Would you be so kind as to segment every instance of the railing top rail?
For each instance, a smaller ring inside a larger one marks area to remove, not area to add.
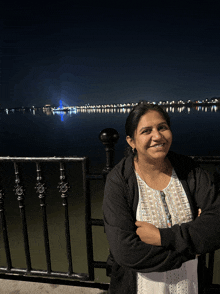
[[[204,163],[216,163],[220,162],[220,156],[189,156],[193,159],[199,162]]]
[[[65,162],[72,161],[83,161],[88,160],[88,157],[84,156],[85,157],[71,156],[67,157],[65,156],[61,157],[63,156],[55,157],[57,156],[51,157],[29,157],[3,156],[5,157],[0,157],[0,161],[36,161],[34,162],[41,161],[55,161],[53,162],[60,161],[67,161]],[[220,156],[194,156],[190,155],[191,158],[201,162],[205,161],[206,162],[220,162]]]
[[[0,157],[0,161],[32,161],[37,162],[37,161],[41,162],[45,161],[46,162],[48,161],[53,162],[62,161],[66,162],[71,161],[84,161],[88,159],[87,157],[79,157],[75,156],[71,157],[37,157],[12,157],[9,156],[5,157]]]

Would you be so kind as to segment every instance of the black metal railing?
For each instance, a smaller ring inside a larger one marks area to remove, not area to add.
[[[69,188],[65,175],[65,162],[80,162],[82,166],[83,180],[83,191],[85,202],[85,217],[88,223],[89,215],[89,210],[87,198],[87,163],[88,159],[85,157],[39,157],[35,158],[33,157],[29,158],[17,157],[0,157],[0,162],[5,164],[6,162],[13,163],[14,166],[15,180],[14,192],[17,197],[20,213],[22,226],[23,240],[26,263],[26,269],[13,268],[11,258],[10,250],[7,227],[4,204],[4,194],[2,189],[0,192],[0,209],[1,225],[7,263],[7,267],[0,267],[0,273],[11,274],[42,276],[61,278],[68,278],[80,280],[92,280],[93,277],[90,269],[89,273],[76,273],[73,271],[71,246],[69,221],[68,202],[67,192]],[[45,189],[46,189],[45,185],[42,181],[41,168],[41,163],[48,163],[53,162],[59,164],[60,175],[59,180],[58,187],[65,213],[65,224],[66,252],[68,264],[68,272],[66,273],[52,271],[51,267],[50,244],[48,230],[46,204]],[[19,170],[19,162],[32,162],[36,164],[36,184],[35,188],[39,198],[39,203],[41,210],[43,222],[43,228],[44,244],[47,268],[47,271],[32,269],[31,258],[29,244],[29,240],[26,217],[25,200],[25,191],[21,181],[21,174]],[[87,245],[88,244],[92,243],[92,238],[89,231],[89,227],[87,225],[86,230]],[[88,264],[90,264],[91,256],[90,257],[91,252],[88,250]]]
[[[200,293],[205,294],[220,293],[220,285],[218,284],[213,284],[214,266],[215,255],[215,251],[211,252],[207,253],[209,254],[204,254],[201,256],[199,256],[198,270],[199,292]],[[213,178],[219,190],[220,188],[220,156],[190,156],[201,165],[208,165],[212,166],[212,171],[211,173]],[[207,256],[208,258],[208,266],[207,263]]]
[[[13,163],[14,167],[15,180],[14,193],[17,197],[21,220],[22,225],[23,243],[25,253],[26,267],[25,269],[17,268],[13,267],[9,242],[5,213],[4,200],[5,196],[3,190],[0,191],[0,212],[1,226],[5,252],[7,263],[7,267],[0,267],[0,272],[1,278],[17,278],[19,274],[20,279],[29,277],[29,280],[36,281],[36,278],[44,277],[44,281],[54,283],[54,278],[62,284],[82,285],[78,281],[84,282],[84,286],[96,287],[104,289],[108,289],[108,284],[102,283],[95,283],[96,285],[87,282],[90,281],[94,281],[94,268],[105,268],[105,262],[94,262],[93,252],[92,225],[103,225],[103,220],[91,219],[90,180],[98,179],[103,181],[103,176],[99,175],[89,174],[88,165],[88,159],[85,157],[66,157],[62,158],[54,157],[25,158],[15,157],[0,157],[0,163]],[[65,231],[66,253],[68,265],[68,272],[52,271],[51,260],[50,241],[48,231],[46,204],[45,190],[46,190],[45,184],[42,181],[41,163],[50,163],[52,162],[58,164],[60,173],[58,187],[64,210],[65,218],[64,223]],[[72,261],[72,249],[70,235],[69,215],[68,198],[67,194],[69,187],[65,175],[65,163],[69,163],[80,162],[82,166],[83,191],[83,195],[85,202],[85,222],[87,258],[88,272],[86,273],[78,273],[74,271]],[[22,184],[19,166],[20,162],[25,163],[30,162],[36,164],[36,184],[35,188],[39,198],[39,203],[42,215],[43,223],[43,227],[44,245],[47,269],[48,270],[37,270],[32,268],[31,257],[29,245],[29,237],[26,218],[25,199],[25,190]],[[63,279],[68,280],[66,284]],[[75,279],[77,282],[73,283]]]
[[[91,283],[88,281],[94,281],[95,277],[94,272],[95,268],[106,268],[106,262],[94,260],[93,240],[92,231],[92,226],[104,226],[103,219],[96,219],[91,217],[91,203],[90,182],[96,180],[104,181],[107,174],[114,165],[114,146],[119,137],[118,133],[113,129],[105,129],[100,134],[99,138],[105,146],[106,154],[106,165],[101,174],[89,173],[89,161],[87,157],[0,157],[0,165],[4,165],[13,164],[14,174],[14,193],[17,198],[22,227],[23,246],[25,254],[26,268],[22,268],[14,267],[11,256],[11,251],[9,241],[7,223],[5,213],[5,198],[4,187],[0,187],[0,223],[2,233],[7,266],[0,266],[0,278],[13,278],[23,280],[39,281],[39,278],[43,277],[43,282],[54,283],[54,278],[56,278],[56,283],[64,284],[81,285],[105,289],[109,288],[107,283]],[[46,189],[42,174],[44,171],[42,167],[45,164],[54,163],[59,166],[59,177],[58,188],[62,202],[65,218],[64,222],[65,232],[66,254],[68,265],[68,272],[52,271],[51,258],[50,241],[48,229],[46,194]],[[78,273],[74,271],[72,261],[72,250],[70,232],[68,198],[67,192],[70,188],[65,175],[65,163],[81,163],[82,173],[82,180],[85,214],[85,225],[86,239],[87,261],[88,271],[85,273]],[[29,235],[26,217],[25,196],[25,189],[22,180],[22,173],[19,165],[22,163],[31,163],[36,165],[35,170],[36,178],[35,189],[38,196],[43,226],[43,238],[46,263],[47,270],[37,270],[32,267],[31,256],[29,242]]]

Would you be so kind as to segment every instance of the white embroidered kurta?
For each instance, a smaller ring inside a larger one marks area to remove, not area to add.
[[[171,179],[167,187],[162,191],[151,189],[140,177],[136,172],[139,191],[139,200],[137,208],[137,220],[142,221],[146,221],[154,225],[159,228],[165,228],[176,224],[180,224],[192,221],[192,214],[188,200],[182,185],[173,168]],[[182,265],[179,269],[172,270],[165,272],[139,273],[137,275],[137,294],[198,294],[197,269],[197,258],[194,259],[184,263]]]

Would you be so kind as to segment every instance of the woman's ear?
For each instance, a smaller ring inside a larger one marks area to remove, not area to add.
[[[132,148],[134,149],[135,148],[135,144],[133,139],[129,136],[127,136],[126,139],[127,142],[131,147]]]

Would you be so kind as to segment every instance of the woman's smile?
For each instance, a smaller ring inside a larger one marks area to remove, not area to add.
[[[161,143],[163,144],[157,144],[150,147],[159,148],[164,147],[165,143]]]

